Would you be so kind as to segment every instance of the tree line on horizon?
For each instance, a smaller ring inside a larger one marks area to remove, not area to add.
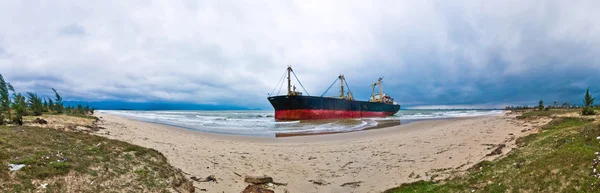
[[[54,100],[49,97],[41,97],[32,92],[26,92],[24,95],[15,91],[14,87],[10,83],[6,82],[0,73],[0,125],[11,123],[19,125],[23,125],[23,116],[39,116],[44,113],[55,114],[61,114],[84,115],[93,114],[95,108],[90,108],[87,104],[84,108],[80,103],[77,107],[71,106],[64,107],[62,100],[62,98],[54,88],[51,88],[55,96]],[[11,96],[9,92],[13,92]]]
[[[557,101],[554,101],[553,105],[544,105],[544,101],[540,100],[537,106],[526,106],[528,105],[520,106],[506,106],[505,109],[508,110],[523,110],[534,109],[540,111],[544,110],[547,111],[550,109],[582,109],[582,115],[595,115],[594,107],[600,107],[599,105],[594,106],[593,104],[595,99],[589,92],[589,88],[588,88],[585,93],[583,102],[583,106],[572,105],[567,102],[565,102],[560,105],[559,106]]]

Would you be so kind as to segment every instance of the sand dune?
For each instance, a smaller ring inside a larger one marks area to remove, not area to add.
[[[155,149],[161,152],[168,158],[170,163],[192,176],[205,177],[214,174],[219,182],[195,182],[194,186],[213,192],[240,192],[247,185],[244,181],[243,175],[265,175],[272,176],[276,182],[287,183],[287,186],[273,186],[275,192],[380,192],[403,183],[424,179],[440,179],[453,173],[462,171],[485,159],[494,159],[500,155],[485,156],[494,150],[494,145],[506,144],[503,154],[514,147],[515,139],[532,131],[535,125],[526,125],[508,115],[423,121],[381,129],[339,134],[280,138],[265,138],[221,135],[199,132],[157,124],[131,120],[113,115],[99,114],[101,118],[100,126],[105,127],[109,134],[100,134],[108,137]]]

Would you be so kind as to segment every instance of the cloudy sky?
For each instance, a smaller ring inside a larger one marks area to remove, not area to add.
[[[580,103],[586,88],[591,85],[593,94],[600,94],[600,71],[600,5],[600,1],[509,0],[505,1],[285,1],[234,0],[200,1],[111,1],[59,1],[23,0],[19,1],[0,1],[0,73],[21,92],[32,91],[49,96],[52,86],[61,92],[66,100],[215,104],[270,109],[266,96],[274,89],[287,65],[291,65],[310,95],[320,95],[339,74],[344,74],[356,98],[365,99],[370,95],[370,84],[379,77],[384,76],[384,90],[405,106],[447,106],[500,107],[510,104],[535,104],[537,100]],[[336,87],[329,94],[336,95]]]

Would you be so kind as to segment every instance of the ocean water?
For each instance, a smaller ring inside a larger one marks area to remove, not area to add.
[[[401,110],[393,116],[382,118],[345,119],[341,120],[284,121],[275,121],[273,117],[275,111],[271,110],[249,111],[251,110],[237,111],[145,111],[121,110],[102,110],[101,112],[113,115],[116,115],[132,119],[175,126],[205,132],[240,135],[255,136],[273,136],[277,133],[310,132],[332,132],[361,130],[365,128],[378,125],[376,120],[399,120],[402,124],[413,121],[431,119],[436,119],[490,115],[501,114],[503,110]]]

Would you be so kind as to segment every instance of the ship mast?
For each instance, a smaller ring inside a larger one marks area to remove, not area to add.
[[[379,78],[378,81],[379,86],[380,90],[379,93],[380,91],[380,101],[383,102],[383,96],[382,81],[381,83],[382,78]]]
[[[374,94],[375,86],[378,84],[376,83],[375,83],[371,85],[372,89],[372,93],[370,99],[368,100],[372,101],[375,100]]]
[[[288,90],[287,95],[290,96],[291,94],[291,79],[290,74],[292,70],[291,66],[288,66],[287,71],[287,78],[288,82],[287,87],[287,92]]]
[[[341,84],[340,97],[341,98],[345,98],[344,85],[344,79],[345,81],[344,75],[341,75],[337,78],[339,78]]]
[[[372,102],[384,102],[383,97],[382,81],[382,77],[380,77],[377,82],[376,82],[371,85],[372,89],[372,92],[371,97],[369,101]],[[378,84],[379,86],[379,99],[376,99],[375,96],[375,88]]]

